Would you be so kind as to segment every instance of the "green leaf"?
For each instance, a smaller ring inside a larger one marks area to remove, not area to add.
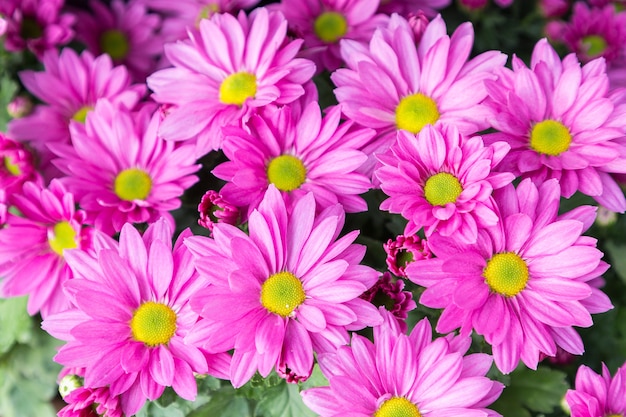
[[[8,352],[15,343],[27,343],[31,336],[32,324],[32,319],[26,311],[27,297],[0,299],[0,355]]]
[[[566,374],[556,370],[541,366],[535,371],[529,369],[521,364],[510,376],[510,384],[504,390],[501,396],[490,408],[499,412],[506,417],[531,417],[531,411],[539,413],[550,413],[559,405],[569,386],[566,381]]]
[[[255,413],[255,417],[314,417],[317,415],[304,404],[300,395],[298,386],[294,384],[289,384],[283,381],[283,383],[267,390],[264,396],[258,404]]]
[[[200,407],[186,416],[189,417],[231,417],[235,416],[240,417],[251,417],[251,406],[247,399],[239,396],[230,395],[227,393],[222,393],[223,395],[216,394],[208,403]]]
[[[300,388],[301,390],[315,387],[328,386],[329,382],[323,374],[318,364],[316,363],[313,368],[311,376],[305,381],[300,384]]]
[[[612,241],[608,241],[605,243],[605,247],[611,259],[611,265],[613,269],[622,280],[626,284],[626,245],[621,245],[617,244]]]

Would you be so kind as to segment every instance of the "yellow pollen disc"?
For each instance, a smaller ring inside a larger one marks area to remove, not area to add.
[[[329,43],[334,43],[341,39],[347,32],[348,27],[346,19],[342,14],[335,12],[324,12],[315,19],[314,26],[314,31],[318,38],[324,42]]]
[[[457,199],[463,191],[463,189],[458,179],[453,175],[448,173],[442,172],[429,177],[424,186],[424,196],[429,203],[434,206],[444,206],[449,203],[455,203]]]
[[[385,401],[375,413],[373,417],[421,417],[421,416],[416,405],[415,405],[404,397],[393,397],[386,401]]]
[[[22,172],[18,165],[12,162],[12,161],[9,157],[5,156],[3,159],[4,161],[4,165],[6,169],[11,175],[18,176],[22,174]]]
[[[557,156],[569,149],[572,138],[568,128],[558,121],[550,120],[545,120],[536,124],[535,124],[531,131],[530,138],[530,145],[532,149],[539,153],[553,156]]]
[[[101,35],[100,42],[100,47],[102,52],[106,53],[114,60],[122,60],[128,55],[129,49],[129,44],[127,36],[119,30],[112,29],[106,31]]]
[[[240,73],[231,74],[222,81],[219,91],[219,100],[224,104],[242,106],[245,101],[249,98],[254,98],[257,91],[257,81],[255,75],[245,72],[238,72]]]
[[[139,200],[143,200],[147,198],[152,188],[152,181],[149,175],[143,170],[135,168],[129,168],[119,173],[115,179],[114,184],[114,192],[120,199],[128,201]]]
[[[429,124],[434,124],[440,117],[436,102],[429,97],[420,93],[417,93],[403,98],[396,108],[395,115],[396,124],[397,128],[408,131],[414,134],[419,133],[423,127]]]
[[[296,276],[289,272],[280,272],[272,275],[264,282],[261,288],[261,303],[267,310],[283,317],[289,316],[298,306],[304,302],[305,298],[305,294],[300,280]]]
[[[584,49],[586,53],[589,57],[597,57],[601,55],[605,51],[607,47],[607,43],[605,39],[601,36],[597,35],[589,35],[582,38],[581,42]]]
[[[49,233],[48,242],[52,250],[59,255],[63,256],[63,250],[77,248],[76,236],[76,232],[69,222],[65,221],[61,221],[53,226],[52,230]]]
[[[149,346],[155,346],[167,344],[174,335],[176,330],[176,314],[168,305],[150,301],[144,303],[134,312],[130,323],[133,339],[144,343]]]
[[[306,169],[299,158],[289,155],[281,155],[271,160],[267,168],[267,175],[269,183],[274,184],[279,190],[288,192],[298,188],[306,181]]]
[[[492,291],[508,297],[514,296],[521,292],[526,286],[529,276],[527,264],[523,259],[513,252],[497,253],[489,260],[483,272],[483,276]]]
[[[83,106],[77,111],[76,111],[72,117],[72,120],[79,122],[83,124],[85,123],[87,115],[94,108],[91,106]]]
[[[611,414],[609,415],[605,416],[607,417],[624,417],[624,415],[622,414]]]

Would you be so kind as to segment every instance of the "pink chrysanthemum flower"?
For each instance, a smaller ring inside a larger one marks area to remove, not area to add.
[[[626,102],[620,100],[618,95],[608,93],[609,84],[603,59],[595,59],[582,67],[573,53],[561,60],[546,40],[542,39],[535,45],[529,69],[519,58],[513,57],[513,70],[502,68],[497,81],[486,81],[490,97],[485,102],[492,111],[491,124],[498,131],[484,136],[485,143],[506,140],[512,147],[500,166],[500,170],[531,178],[537,183],[552,178],[559,179],[562,196],[569,197],[578,191],[590,196],[606,207],[617,212],[625,212],[626,200],[623,192],[612,177],[611,173],[626,173],[626,150],[622,117],[626,109]]]
[[[394,239],[390,239],[382,245],[387,255],[386,262],[389,270],[398,277],[406,278],[405,270],[407,265],[412,262],[422,259],[427,259],[432,257],[427,240],[421,238],[417,234],[399,235]]]
[[[580,235],[594,222],[595,208],[591,206],[582,206],[558,217],[560,194],[558,182],[554,179],[545,182],[538,188],[528,179],[524,179],[516,189],[511,185],[495,191],[501,220],[496,227],[479,231],[477,243],[471,245],[459,243],[457,239],[436,234],[429,239],[429,245],[436,258],[410,263],[406,272],[411,281],[426,288],[418,302],[428,307],[444,309],[437,325],[437,332],[448,333],[459,327],[462,334],[469,334],[473,329],[491,345],[496,365],[504,373],[512,372],[521,360],[530,368],[535,369],[542,353],[548,356],[556,356],[558,346],[573,354],[583,354],[583,342],[573,326],[588,327],[593,323],[590,313],[604,312],[613,308],[607,296],[589,283],[607,270],[609,266],[601,260],[603,253],[596,248],[596,239]]]
[[[12,205],[22,214],[19,216],[10,212],[6,214],[6,223],[0,229],[0,283],[0,293],[1,297],[29,296],[27,310],[31,316],[39,312],[44,318],[69,307],[69,302],[62,290],[62,284],[72,278],[72,273],[65,261],[66,249],[78,248],[90,250],[93,230],[85,227],[85,212],[76,210],[72,194],[68,193],[58,180],[53,180],[47,189],[33,182],[25,183],[21,192],[10,196]]]
[[[327,70],[332,71],[343,65],[343,61],[340,51],[340,40],[347,39],[366,45],[375,30],[387,24],[389,17],[382,13],[376,13],[380,3],[380,0],[282,0],[279,7],[289,23],[289,27],[296,35],[304,40],[304,47],[301,55],[311,59],[316,63],[317,71]]]
[[[467,22],[459,26],[451,37],[447,36],[445,23],[439,15],[428,25],[417,47],[415,43],[414,31],[406,19],[394,14],[387,28],[377,30],[367,47],[350,40],[342,41],[342,54],[348,67],[334,72],[331,77],[336,86],[335,93],[345,115],[360,125],[376,129],[380,135],[363,150],[371,156],[371,167],[373,167],[375,153],[385,151],[395,140],[397,130],[406,130],[416,135],[427,124],[443,123],[456,126],[462,134],[472,134],[487,128],[486,109],[480,104],[488,94],[483,83],[485,79],[495,79],[494,69],[504,65],[507,56],[499,52],[490,51],[468,60],[472,49],[474,36],[471,23]]]
[[[295,57],[301,46],[302,40],[287,41],[287,22],[281,13],[269,11],[265,8],[257,8],[248,16],[242,12],[236,17],[229,14],[215,14],[209,19],[202,19],[197,30],[189,31],[190,39],[165,46],[165,54],[175,67],[158,71],[148,78],[148,85],[154,91],[153,98],[160,103],[175,105],[164,120],[159,133],[168,140],[185,140],[194,139],[197,143],[196,155],[201,156],[222,146],[222,126],[238,125],[249,116],[252,110],[273,103],[280,105],[290,103],[302,96],[305,92],[303,85],[310,80],[315,70],[312,61]]]
[[[198,224],[212,231],[215,224],[221,222],[233,225],[238,225],[241,216],[238,208],[224,199],[219,193],[213,190],[208,190],[203,196],[199,205],[198,206],[199,215]]]
[[[173,220],[169,212],[179,207],[181,203],[180,198],[186,189],[196,182],[198,178],[193,174],[200,168],[195,162],[193,145],[176,146],[173,142],[165,141],[157,135],[160,117],[158,111],[152,114],[150,106],[135,112],[115,108],[108,101],[101,99],[87,117],[85,124],[71,123],[72,146],[57,145],[52,150],[60,157],[52,162],[66,175],[62,180],[75,195],[78,202],[96,227],[106,233],[112,234],[120,230],[124,223],[154,222],[160,217],[166,217],[173,225]]]
[[[410,291],[404,291],[405,283],[402,279],[394,279],[388,271],[381,275],[376,284],[359,297],[370,302],[378,307],[383,307],[392,314],[394,318],[398,321],[398,325],[401,331],[405,332],[407,328],[406,320],[408,316],[408,312],[416,308],[416,304]]]
[[[320,211],[339,202],[347,212],[359,212],[367,209],[367,203],[359,196],[372,186],[368,178],[357,171],[368,157],[358,149],[375,134],[371,129],[356,128],[352,122],[340,123],[340,110],[337,106],[331,109],[322,117],[318,102],[312,102],[301,111],[289,106],[278,108],[269,108],[264,112],[251,116],[246,126],[247,130],[240,128],[229,128],[224,130],[225,136],[223,151],[230,160],[217,166],[212,172],[215,176],[228,182],[219,191],[229,202],[250,212],[260,203],[268,186],[272,184],[279,190],[290,206],[309,191],[313,193]]]
[[[604,363],[602,365],[602,374],[598,375],[592,369],[582,364],[577,371],[574,390],[570,390],[566,393],[565,400],[571,411],[571,417],[618,417],[626,415],[626,364],[620,367],[612,377],[610,371]]]
[[[9,197],[13,195],[21,192],[23,184],[28,181],[43,183],[42,178],[35,168],[33,155],[24,145],[9,138],[0,132],[0,160],[2,160],[0,167],[0,187]]]
[[[348,331],[379,324],[381,320],[375,306],[358,297],[378,280],[378,272],[359,263],[365,254],[365,248],[352,243],[359,232],[351,232],[336,241],[344,223],[344,212],[338,204],[316,215],[314,195],[309,194],[299,199],[292,211],[288,212],[283,199],[275,187],[271,185],[258,209],[251,213],[248,224],[249,236],[236,227],[223,223],[216,224],[213,231],[213,239],[201,236],[189,237],[185,242],[194,256],[195,266],[211,285],[198,291],[191,299],[192,306],[203,318],[186,338],[189,343],[199,343],[210,352],[222,352],[234,349],[229,378],[235,387],[240,387],[258,371],[263,377],[279,366],[283,373],[305,379],[310,375],[313,364],[313,352],[331,351],[348,342]]]
[[[57,417],[93,417],[97,416],[106,417],[124,417],[119,396],[112,396],[108,387],[92,388],[87,388],[83,386],[85,371],[83,368],[64,368],[60,374],[59,391],[63,399],[68,404],[58,411]]]
[[[390,15],[396,13],[406,17],[413,13],[422,12],[429,18],[434,18],[437,14],[439,10],[449,6],[452,2],[452,0],[380,0],[380,4],[378,10],[378,12]]]
[[[329,381],[330,386],[307,389],[302,392],[304,403],[322,417],[349,416],[353,417],[434,416],[485,416],[496,417],[500,414],[485,408],[498,398],[504,386],[500,383],[489,379],[485,376],[493,360],[486,354],[478,353],[464,356],[471,343],[470,337],[449,337],[432,340],[432,331],[430,323],[426,318],[417,323],[409,336],[402,333],[393,318],[387,313],[383,324],[374,328],[374,343],[362,336],[353,334],[350,346],[340,346],[337,351],[320,355],[319,360],[322,371]]]
[[[0,15],[3,19],[4,32],[0,29],[6,35],[4,45],[7,51],[19,51],[27,49],[34,53],[39,59],[45,52],[67,43],[72,40],[74,34],[72,27],[76,18],[72,13],[61,13],[65,0],[3,0],[0,5]]]
[[[455,128],[443,125],[436,126],[426,125],[417,136],[405,131],[399,131],[396,143],[392,145],[387,153],[377,155],[381,165],[375,172],[381,188],[389,197],[381,203],[380,209],[400,214],[408,220],[404,234],[414,234],[423,227],[427,237],[436,231],[445,236],[452,236],[465,243],[476,242],[478,228],[496,225],[498,218],[493,206],[492,191],[508,184],[514,179],[513,173],[494,173],[494,168],[505,156],[510,146],[503,142],[484,147],[481,137],[463,138]]]
[[[88,50],[96,55],[108,54],[116,65],[125,65],[135,81],[144,82],[146,77],[156,69],[158,60],[163,51],[164,40],[159,31],[161,20],[160,15],[148,13],[145,6],[139,1],[112,0],[109,6],[99,0],[89,0],[90,11],[77,11],[76,38],[87,46]]]
[[[193,268],[191,254],[181,242],[192,233],[186,229],[172,246],[172,230],[163,218],[148,227],[143,236],[130,224],[126,224],[121,231],[118,243],[110,239],[99,241],[93,256],[83,251],[69,251],[65,256],[76,278],[66,284],[66,291],[73,304],[73,308],[49,317],[42,322],[42,327],[56,338],[67,341],[54,358],[64,366],[85,368],[84,386],[90,389],[108,387],[110,395],[119,396],[124,414],[133,416],[147,400],[157,399],[168,385],[181,397],[191,401],[195,399],[197,389],[194,373],[214,373],[213,364],[198,347],[184,342],[185,337],[198,319],[198,315],[190,308],[189,298],[207,284]]]

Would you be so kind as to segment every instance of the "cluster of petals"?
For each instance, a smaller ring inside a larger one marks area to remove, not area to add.
[[[492,191],[508,184],[514,179],[513,174],[495,172],[494,168],[505,156],[509,148],[503,141],[485,147],[480,136],[464,138],[454,126],[441,125],[437,126],[426,125],[417,136],[405,131],[399,131],[396,142],[385,153],[377,155],[381,165],[375,172],[381,188],[388,198],[382,202],[380,208],[403,216],[408,222],[405,228],[405,234],[414,234],[423,227],[427,237],[437,231],[444,236],[454,238],[466,243],[476,242],[479,227],[494,226],[498,221],[492,197]],[[454,190],[455,185],[460,188]]]
[[[379,135],[363,150],[367,153],[373,155],[386,149],[395,141],[397,129],[407,129],[397,119],[398,108],[402,101],[418,96],[432,105],[429,114],[421,114],[419,118],[431,118],[429,122],[455,125],[462,134],[469,135],[485,129],[487,110],[481,103],[488,94],[483,81],[494,78],[493,69],[504,66],[507,57],[498,51],[489,51],[469,59],[473,45],[474,35],[472,26],[469,22],[461,24],[451,37],[447,35],[445,22],[439,15],[428,24],[417,47],[413,28],[406,19],[398,15],[392,15],[388,27],[378,29],[372,37],[369,46],[350,40],[341,41],[341,52],[347,68],[338,69],[330,76],[336,86],[335,95],[346,117],[364,126],[376,129]],[[417,127],[411,133],[418,133],[421,128]],[[371,157],[371,168],[375,159]]]
[[[316,64],[318,72],[325,70],[333,71],[342,66],[344,61],[341,55],[341,43],[345,38],[366,46],[372,35],[377,28],[385,26],[389,18],[387,14],[377,12],[380,5],[380,0],[282,0],[279,6],[289,23],[289,28],[300,38],[304,40],[303,50],[301,55],[313,60]]]
[[[602,372],[600,375],[596,373],[590,368],[584,365],[580,366],[577,372],[575,382],[575,389],[568,390],[565,397],[565,401],[569,408],[571,413],[571,417],[625,416],[626,414],[626,373],[626,364],[622,365],[612,377],[608,367],[603,363],[602,366]]]
[[[420,11],[425,14],[426,17],[433,18],[437,15],[438,11],[448,6],[452,3],[452,0],[385,0],[380,2],[378,12],[390,15],[394,13],[407,17],[411,14]]]
[[[203,196],[198,206],[199,217],[198,222],[199,225],[211,231],[217,222],[224,222],[233,225],[238,225],[240,218],[240,210],[235,206],[227,201],[217,192],[213,190],[208,190]]]
[[[93,229],[85,227],[85,213],[81,210],[76,210],[74,198],[58,180],[53,180],[47,189],[38,183],[26,182],[21,192],[11,195],[11,204],[22,214],[18,216],[12,212],[6,213],[5,223],[0,229],[0,294],[4,297],[28,296],[27,312],[32,315],[39,312],[44,318],[69,307],[69,302],[62,289],[62,284],[72,278],[72,273],[68,266],[64,257],[67,249],[80,248],[86,251],[91,247]]]
[[[385,272],[380,277],[376,284],[366,291],[360,297],[378,306],[382,306],[394,316],[402,332],[405,332],[407,328],[406,320],[409,312],[417,307],[416,303],[413,299],[412,292],[404,290],[405,284],[405,280],[394,278],[391,273]]]
[[[72,384],[77,386],[68,387],[69,392],[65,394],[61,394],[67,405],[59,410],[57,416],[60,417],[92,417],[94,412],[99,416],[106,417],[124,417],[120,402],[120,397],[111,395],[108,387],[92,388],[87,388],[82,385],[85,371],[84,368],[64,368],[60,373],[59,391],[62,392],[65,381],[72,381]]]
[[[194,373],[223,374],[228,365],[228,355],[208,355],[198,347],[184,342],[184,338],[198,319],[198,315],[190,308],[189,298],[206,284],[194,269],[191,254],[181,242],[192,233],[186,229],[172,245],[172,231],[167,222],[162,219],[150,225],[142,236],[130,223],[124,226],[120,234],[119,243],[105,236],[94,241],[95,254],[79,250],[66,251],[66,260],[75,277],[64,288],[72,303],[72,308],[46,318],[41,326],[53,336],[66,342],[55,356],[55,361],[69,367],[84,368],[84,388],[107,388],[110,395],[119,396],[123,413],[129,416],[137,413],[146,400],[156,400],[169,385],[182,398],[193,401],[198,393]]]
[[[496,417],[500,414],[485,408],[498,398],[504,387],[501,383],[493,381],[485,376],[492,364],[492,359],[489,355],[481,353],[465,355],[471,344],[471,338],[466,336],[449,337],[432,339],[431,324],[426,317],[417,323],[408,336],[402,332],[389,313],[384,313],[386,322],[374,328],[374,342],[362,336],[353,334],[350,346],[341,346],[336,351],[319,355],[319,365],[331,385],[304,390],[301,394],[305,404],[322,417],[349,417],[394,416],[449,416]]]
[[[358,232],[350,232],[337,240],[344,224],[344,211],[338,204],[317,214],[313,195],[309,194],[298,200],[292,211],[288,211],[278,190],[271,185],[258,209],[251,213],[248,223],[249,235],[229,224],[219,223],[214,226],[212,238],[193,236],[184,240],[194,257],[196,269],[211,284],[192,295],[191,306],[202,318],[187,336],[188,343],[199,344],[209,352],[223,352],[234,349],[230,370],[230,380],[235,387],[240,387],[258,371],[265,378],[273,369],[288,370],[291,378],[302,379],[309,377],[313,367],[314,353],[331,351],[349,342],[348,332],[383,322],[376,308],[359,296],[377,282],[378,272],[367,266],[359,264],[365,253],[365,247],[353,244]]]
[[[501,171],[532,178],[537,183],[553,178],[559,179],[562,196],[569,198],[577,191],[590,196],[604,206],[616,212],[625,212],[626,200],[623,192],[610,174],[624,174],[626,170],[626,145],[624,138],[623,116],[626,109],[626,102],[618,92],[609,93],[609,82],[604,59],[595,59],[582,66],[573,53],[561,60],[545,38],[535,45],[529,69],[517,56],[513,58],[512,69],[499,68],[497,81],[486,80],[489,97],[485,102],[493,115],[488,119],[497,132],[484,135],[485,142],[504,141],[510,144],[511,149],[499,167]]]
[[[252,110],[272,103],[280,105],[292,102],[305,93],[303,85],[310,81],[315,69],[312,61],[296,57],[303,40],[287,40],[287,22],[281,13],[269,11],[262,7],[254,10],[249,16],[242,12],[236,17],[229,14],[217,13],[199,22],[198,29],[190,29],[188,39],[165,45],[165,55],[174,67],[160,70],[148,77],[147,82],[157,102],[172,106],[159,132],[167,140],[193,140],[197,144],[197,157],[222,147],[222,126],[238,125],[251,114]],[[243,77],[248,82],[230,85],[239,77]],[[227,99],[220,93],[222,89],[229,93]]]
[[[164,39],[159,32],[161,21],[160,15],[149,13],[141,1],[133,0],[127,2],[122,0],[114,0],[105,3],[99,0],[89,0],[88,5],[91,10],[77,10],[76,39],[84,44],[90,52],[95,55],[108,54],[116,65],[125,65],[135,81],[140,82],[145,82],[145,78],[156,69],[159,59],[163,52]]]
[[[230,203],[243,208],[243,212],[250,212],[258,206],[270,184],[274,184],[289,206],[309,192],[314,195],[319,211],[340,202],[346,212],[359,212],[367,210],[367,202],[359,195],[371,189],[371,181],[358,170],[368,157],[358,149],[374,135],[374,130],[356,127],[351,121],[340,123],[341,113],[338,107],[332,108],[323,116],[317,102],[311,102],[301,112],[297,106],[270,107],[251,116],[244,128],[233,127],[224,129],[223,151],[229,160],[217,166],[212,172],[217,177],[227,182],[219,192]],[[270,165],[275,161],[280,164],[279,158],[294,158],[285,164],[296,164],[302,171],[296,175],[291,171],[278,170],[275,175]]]
[[[426,288],[420,299],[420,303],[431,308],[444,308],[436,328],[439,333],[448,333],[460,327],[461,334],[469,334],[473,329],[491,345],[495,363],[502,372],[509,373],[518,365],[520,359],[530,368],[535,369],[542,354],[555,357],[559,346],[569,353],[580,355],[584,350],[582,340],[573,326],[588,327],[592,325],[591,314],[606,312],[613,307],[605,294],[595,287],[595,282],[610,266],[601,260],[603,253],[596,248],[596,239],[580,235],[591,226],[595,217],[595,207],[582,206],[558,216],[560,192],[557,180],[552,179],[537,187],[528,179],[524,179],[516,189],[510,185],[494,192],[501,220],[495,227],[480,230],[475,244],[462,244],[456,239],[435,234],[429,240],[429,246],[436,258],[410,263],[406,270],[409,280]]]
[[[399,235],[394,239],[390,239],[382,245],[387,255],[386,262],[389,271],[398,277],[406,278],[406,266],[411,262],[421,259],[431,258],[432,254],[429,249],[427,240],[421,238],[416,234],[411,234],[407,235]]]
[[[28,181],[38,182],[42,182],[41,177],[36,169],[33,155],[29,149],[23,144],[7,137],[0,132],[0,159],[3,164],[0,168],[0,189],[10,196],[21,192],[23,184]]]
[[[58,144],[51,148],[58,157],[53,162],[65,175],[61,180],[76,197],[78,203],[87,212],[90,222],[105,233],[112,234],[120,230],[124,223],[153,222],[163,216],[174,222],[169,212],[181,206],[180,196],[198,180],[194,173],[200,168],[195,162],[193,145],[178,146],[173,142],[166,141],[157,135],[161,115],[150,106],[145,106],[134,112],[116,107],[102,98],[89,113],[84,124],[73,122],[71,126],[72,145]]]
[[[28,49],[40,59],[47,50],[53,50],[58,46],[65,44],[72,40],[74,33],[72,27],[76,19],[74,14],[63,12],[64,0],[3,0],[0,6],[0,35],[5,34],[4,45],[7,51],[13,52]]]

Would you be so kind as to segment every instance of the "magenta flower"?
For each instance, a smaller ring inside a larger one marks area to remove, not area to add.
[[[163,51],[164,38],[159,34],[161,20],[158,14],[148,13],[145,6],[139,1],[112,0],[109,6],[99,0],[89,0],[91,11],[77,11],[76,38],[85,44],[90,52],[96,55],[108,54],[111,58],[115,65],[125,65],[135,81],[144,82],[146,77],[156,69],[158,60]]]
[[[10,196],[21,193],[23,184],[28,181],[31,181],[43,184],[41,176],[37,171],[34,165],[34,159],[32,153],[22,144],[7,137],[0,132],[0,158],[3,162],[0,166],[0,189]]]
[[[58,411],[57,417],[94,417],[94,411],[96,416],[109,417],[124,417],[121,406],[119,396],[112,396],[108,387],[94,388],[87,388],[83,385],[85,370],[78,368],[64,368],[60,374],[59,391],[63,399],[68,404]]]
[[[241,217],[239,209],[227,201],[217,192],[213,190],[208,190],[203,196],[199,205],[198,206],[199,215],[198,224],[212,232],[215,223],[221,222],[236,225],[239,223]]]
[[[164,120],[159,133],[168,140],[194,140],[197,144],[196,156],[201,156],[222,146],[222,126],[239,125],[248,118],[252,110],[273,103],[280,105],[292,102],[304,94],[304,84],[310,80],[314,72],[314,65],[311,61],[295,57],[301,45],[301,40],[287,41],[287,23],[282,14],[258,7],[248,16],[242,12],[236,17],[229,14],[215,14],[199,23],[199,29],[190,31],[188,40],[165,45],[165,54],[174,67],[161,70],[151,75],[147,81],[155,100],[160,103],[174,105]]]
[[[439,10],[449,6],[452,2],[452,0],[381,0],[379,5],[378,12],[388,14],[397,13],[405,17],[409,17],[410,14],[419,12],[420,11],[425,14],[429,18],[434,18],[437,14]]]
[[[318,102],[312,102],[300,112],[297,108],[286,106],[279,108],[272,107],[250,117],[245,129],[232,127],[224,130],[225,138],[222,150],[230,160],[217,166],[212,172],[215,176],[228,182],[219,190],[226,200],[249,213],[258,206],[271,183],[282,193],[289,207],[300,198],[310,192],[314,195],[319,211],[340,202],[346,212],[358,212],[367,210],[367,203],[358,195],[367,191],[371,186],[369,179],[357,171],[368,157],[357,149],[375,134],[371,129],[356,128],[352,122],[340,123],[340,109],[336,106],[322,116]]]
[[[343,62],[340,51],[340,40],[349,39],[360,44],[367,45],[374,31],[379,27],[386,26],[389,16],[377,12],[380,0],[282,0],[278,8],[284,13],[290,28],[296,35],[304,40],[302,55],[313,60],[316,64],[318,73],[325,69],[332,71],[342,66]]]
[[[375,285],[362,294],[360,298],[368,301],[378,307],[383,307],[392,314],[397,321],[400,329],[403,333],[407,330],[406,320],[408,316],[408,312],[416,308],[416,304],[410,291],[404,291],[405,282],[401,279],[395,279],[389,272],[385,272],[379,278]]]
[[[66,341],[54,358],[64,366],[85,368],[84,386],[91,389],[108,387],[110,395],[119,396],[124,415],[134,415],[146,401],[158,398],[166,386],[171,386],[180,397],[193,402],[197,390],[194,373],[223,373],[210,367],[204,353],[197,347],[183,341],[198,318],[189,303],[190,296],[207,285],[192,266],[191,254],[181,242],[192,233],[188,230],[183,231],[172,247],[172,230],[163,218],[148,227],[143,236],[130,224],[126,224],[121,231],[118,243],[110,239],[99,240],[94,256],[82,251],[67,252],[67,261],[76,278],[66,285],[66,291],[73,304],[73,308],[49,317],[42,322],[42,327],[56,338]]]
[[[178,146],[157,136],[160,113],[151,114],[151,107],[145,107],[133,113],[121,108],[117,109],[106,100],[101,99],[87,117],[85,124],[75,123],[71,124],[72,146],[58,145],[52,149],[60,157],[53,162],[66,176],[62,180],[75,195],[79,203],[95,226],[106,233],[112,234],[120,230],[124,223],[154,222],[163,215],[174,224],[169,212],[181,206],[180,195],[198,180],[194,173],[200,166],[195,164],[193,146]]]
[[[538,4],[539,9],[542,15],[546,18],[551,19],[560,17],[564,15],[568,12],[570,4],[569,5],[569,0],[540,0]]]
[[[432,254],[428,246],[427,240],[421,238],[415,234],[399,235],[394,239],[390,239],[382,245],[387,255],[386,262],[389,270],[397,277],[406,278],[406,266],[410,263],[418,260],[431,258]]]
[[[414,234],[423,227],[427,237],[436,231],[445,236],[453,236],[461,242],[471,243],[476,241],[479,228],[495,225],[498,221],[491,195],[493,190],[509,184],[514,178],[512,173],[494,173],[494,167],[506,156],[509,146],[502,142],[485,147],[480,137],[463,138],[455,127],[426,125],[417,136],[405,131],[399,131],[397,140],[386,153],[377,155],[381,165],[375,172],[381,188],[389,197],[381,203],[380,209],[400,214],[408,220],[404,234]]]
[[[45,52],[67,43],[72,40],[74,34],[72,27],[76,19],[72,13],[61,13],[65,0],[3,0],[0,6],[0,15],[5,23],[0,22],[0,35],[5,34],[4,46],[7,51],[15,52],[27,49],[41,59]]]
[[[560,181],[562,197],[570,197],[577,191],[590,196],[604,206],[616,212],[625,212],[626,200],[623,192],[612,177],[611,173],[626,173],[626,150],[622,117],[626,104],[618,95],[608,93],[609,82],[605,70],[604,60],[596,59],[581,67],[573,53],[561,61],[556,52],[543,38],[535,45],[529,69],[519,58],[513,58],[513,70],[500,68],[498,81],[486,80],[490,98],[486,102],[493,115],[490,119],[491,124],[498,132],[483,136],[485,142],[506,141],[512,148],[498,169],[531,178],[536,184],[554,177]]]
[[[374,166],[375,154],[386,150],[395,140],[397,130],[405,130],[417,135],[425,125],[437,123],[455,125],[463,135],[473,134],[487,128],[486,109],[481,104],[487,95],[483,80],[495,78],[494,69],[504,65],[507,56],[499,52],[490,51],[468,60],[473,46],[474,32],[469,22],[460,25],[450,38],[446,33],[446,24],[439,15],[429,23],[417,47],[415,43],[414,30],[406,19],[393,15],[388,27],[377,30],[369,43],[369,48],[351,40],[342,41],[342,54],[348,66],[334,72],[331,77],[336,86],[335,93],[345,115],[349,119],[378,131],[378,136],[364,148],[366,154],[371,155],[370,168]]]
[[[66,263],[65,257],[67,249],[79,248],[86,251],[90,250],[93,230],[85,227],[85,212],[75,209],[73,194],[68,193],[58,180],[53,180],[47,189],[34,182],[26,182],[21,192],[10,195],[11,204],[20,211],[21,217],[9,211],[5,214],[6,222],[0,229],[0,291],[1,297],[29,296],[27,310],[30,316],[40,312],[43,318],[68,308],[70,304],[62,290],[62,284],[72,278],[72,273]]]
[[[203,317],[187,336],[187,342],[201,345],[209,352],[222,352],[234,349],[230,370],[230,380],[235,387],[240,387],[257,372],[266,377],[275,367],[291,378],[306,379],[311,373],[314,353],[331,351],[349,341],[348,332],[380,323],[381,319],[375,306],[358,297],[377,281],[378,272],[359,263],[365,254],[365,247],[352,244],[358,232],[352,232],[335,241],[344,224],[344,212],[338,204],[316,215],[314,196],[310,193],[297,201],[292,211],[288,212],[283,199],[276,187],[270,186],[258,209],[251,213],[248,224],[249,236],[236,227],[223,223],[214,225],[213,239],[201,236],[189,237],[185,242],[194,256],[196,269],[212,284],[196,292],[191,299],[192,308]]]
[[[410,335],[403,334],[387,312],[384,323],[374,328],[374,343],[362,336],[353,334],[350,346],[340,346],[337,351],[319,355],[319,362],[323,372],[330,382],[330,386],[307,389],[302,392],[304,403],[322,417],[349,416],[353,417],[428,416],[501,416],[486,407],[498,398],[504,387],[501,383],[492,381],[485,376],[491,366],[492,360],[489,355],[480,353],[464,356],[472,340],[466,336],[432,339],[431,325],[426,318],[417,323]]]
[[[605,312],[613,307],[607,296],[590,283],[610,267],[601,260],[603,253],[596,248],[596,239],[580,235],[594,222],[595,207],[583,206],[557,217],[560,198],[558,182],[554,179],[545,182],[538,188],[527,178],[516,189],[510,185],[494,192],[501,220],[496,227],[479,231],[477,243],[463,245],[454,238],[435,234],[428,241],[435,258],[410,263],[406,272],[411,281],[426,288],[419,301],[427,307],[444,309],[437,325],[437,332],[448,333],[460,327],[461,334],[469,334],[473,329],[491,345],[496,366],[504,373],[512,372],[521,360],[530,368],[535,369],[542,353],[548,356],[556,356],[558,346],[573,354],[583,354],[583,342],[572,326],[589,327],[592,323],[591,313]]]
[[[565,400],[571,411],[571,417],[576,417],[621,416],[626,415],[626,375],[626,364],[620,367],[612,377],[607,367],[603,362],[602,367],[602,375],[597,375],[592,369],[582,364],[577,371],[574,390],[570,390],[566,393]]]

